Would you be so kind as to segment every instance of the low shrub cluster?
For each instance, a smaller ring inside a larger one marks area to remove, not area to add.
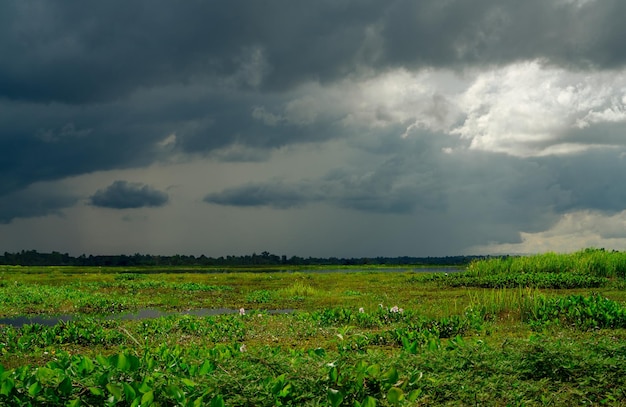
[[[573,295],[548,299],[542,298],[526,316],[527,321],[536,327],[552,324],[559,324],[573,327],[584,330],[595,329],[607,329],[626,328],[626,308],[620,304],[616,302],[597,294],[589,296]]]
[[[473,275],[460,272],[443,276],[437,275],[436,281],[443,287],[467,287],[490,288],[515,288],[522,287],[550,289],[596,288],[605,286],[609,283],[609,279],[590,275],[567,273],[559,273],[559,274],[540,272],[532,273],[520,273],[506,272],[494,274],[480,275]]]

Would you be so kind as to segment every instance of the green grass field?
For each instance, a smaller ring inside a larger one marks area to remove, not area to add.
[[[0,405],[135,406],[298,406],[493,405],[497,406],[574,405],[626,405],[626,261],[623,253],[589,250],[567,255],[547,254],[530,257],[486,260],[471,264],[466,272],[436,273],[375,271],[326,273],[250,271],[204,273],[200,270],[110,269],[0,267],[0,317],[47,314],[74,314],[74,319],[51,326],[36,324],[0,327]],[[165,317],[136,320],[110,317],[147,308],[170,312]],[[210,316],[187,315],[176,312],[200,309],[226,309],[233,313]]]

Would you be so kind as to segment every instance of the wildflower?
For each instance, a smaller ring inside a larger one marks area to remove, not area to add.
[[[243,316],[244,314],[245,316],[245,310],[243,307],[239,309],[239,314]]]
[[[364,308],[362,307],[359,308],[359,313],[364,313]]]
[[[241,353],[243,353],[247,351],[247,346],[244,344],[242,344],[239,349]]]
[[[399,310],[398,306],[395,306],[391,308],[390,311],[390,312],[394,313],[398,313],[399,311]]]
[[[398,312],[401,313],[403,313],[404,309],[403,311],[403,308],[399,308]]]

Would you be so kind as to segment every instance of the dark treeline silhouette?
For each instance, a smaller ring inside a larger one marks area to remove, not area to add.
[[[458,266],[468,264],[473,260],[485,257],[483,256],[412,257],[407,256],[397,257],[348,258],[316,258],[310,257],[306,258],[295,256],[288,257],[284,255],[280,256],[266,252],[259,254],[220,257],[216,258],[204,256],[180,255],[167,256],[139,254],[129,255],[83,255],[75,257],[57,252],[47,253],[40,253],[35,250],[23,251],[15,253],[6,252],[0,258],[0,265],[43,266],[202,266],[268,266],[291,265],[305,266],[342,265],[387,265],[391,266],[414,265],[435,265]]]

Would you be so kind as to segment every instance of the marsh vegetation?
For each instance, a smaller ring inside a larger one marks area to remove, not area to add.
[[[0,270],[0,316],[71,314],[74,319],[49,326],[28,324],[18,327],[7,325],[0,327],[0,405],[261,406],[288,405],[356,406],[435,405],[624,405],[626,384],[626,257],[623,253],[589,250],[567,255],[548,254],[519,258],[500,258],[474,262],[462,273],[379,272],[369,271],[344,273],[268,272],[209,273],[149,272],[145,270],[59,267],[37,268],[2,266]],[[104,318],[144,309],[160,309],[169,315],[143,319]],[[204,316],[176,312],[198,309],[230,309],[234,313]],[[294,310],[275,314],[272,310]]]

